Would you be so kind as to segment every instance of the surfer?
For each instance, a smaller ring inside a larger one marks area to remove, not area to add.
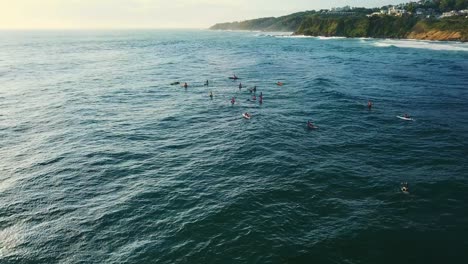
[[[403,182],[402,184],[401,182],[401,191],[404,193],[409,193],[409,186],[407,182]]]
[[[279,81],[277,83],[278,86],[283,86],[283,83]]]
[[[254,85],[253,92],[256,93],[257,87],[256,89],[256,85],[255,87]]]
[[[243,89],[242,88],[242,83],[239,83],[239,90]]]
[[[256,101],[256,97],[257,96],[253,95],[252,100],[255,101]]]
[[[231,102],[232,105],[235,104],[235,97],[232,97]]]
[[[404,115],[405,118],[410,118],[410,117],[406,112]]]
[[[188,84],[185,82],[183,86],[185,89],[188,87]]]
[[[309,120],[308,120],[307,124],[308,128],[313,129],[317,128],[315,127],[317,126],[314,126],[312,122]]]
[[[213,95],[212,91],[210,91],[210,95],[209,95],[211,99],[213,99]]]
[[[209,81],[207,79],[204,85],[206,86],[209,86]]]
[[[371,109],[373,105],[372,101],[369,100],[367,104],[369,110],[371,110]]]

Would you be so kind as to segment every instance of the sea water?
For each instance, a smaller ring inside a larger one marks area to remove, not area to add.
[[[468,45],[462,43],[397,40],[313,38],[254,32],[219,32],[200,30],[131,30],[125,31],[5,31],[0,33],[0,263],[446,263],[467,263],[468,243]],[[263,104],[252,100],[254,85],[263,96]],[[410,194],[400,192],[400,182],[409,182]],[[405,121],[395,117],[407,113],[416,121]],[[319,128],[311,131],[305,126],[309,119]],[[246,111],[253,116],[249,121],[241,117]],[[370,111],[366,105],[369,99],[375,104]],[[234,74],[242,79],[235,81],[227,79]],[[187,89],[172,82],[189,83]]]

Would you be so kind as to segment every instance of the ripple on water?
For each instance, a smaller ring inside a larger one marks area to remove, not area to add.
[[[330,263],[396,263],[402,255],[410,256],[412,263],[462,263],[466,257],[465,227],[468,220],[466,212],[467,166],[465,160],[467,135],[465,78],[466,55],[459,44],[441,43],[443,50],[431,43],[372,40],[297,38],[276,38],[239,32],[181,31],[141,31],[137,32],[112,32],[38,33],[0,38],[9,71],[0,75],[3,87],[0,92],[0,262],[11,263],[143,263],[147,262],[170,263],[308,263],[312,261]],[[239,82],[226,79],[236,73],[247,88],[256,85],[265,98],[262,105],[249,100],[253,96],[247,89],[238,90]],[[401,181],[409,181],[411,194],[403,195],[399,189]],[[409,112],[417,121],[405,122],[395,116]],[[189,82],[189,89],[169,85],[173,81]],[[314,131],[306,128],[307,119],[320,127]],[[252,120],[242,119],[242,112],[252,113]],[[371,111],[366,108],[367,100],[375,102]],[[207,78],[211,86],[202,86]],[[237,104],[229,104],[234,95]],[[278,79],[286,85],[276,86]]]

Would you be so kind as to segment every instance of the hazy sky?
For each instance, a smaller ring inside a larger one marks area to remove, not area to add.
[[[0,28],[6,29],[31,28],[206,28],[218,22],[228,22],[268,16],[279,16],[298,11],[336,7],[348,5],[355,6],[376,7],[388,4],[398,4],[406,0],[261,0],[0,0]]]

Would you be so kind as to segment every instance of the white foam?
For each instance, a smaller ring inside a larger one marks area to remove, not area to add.
[[[262,32],[261,34],[257,34],[256,36],[260,36],[275,37],[288,37],[292,35],[294,33],[292,32]]]
[[[299,35],[295,35],[289,34],[291,35],[286,35],[276,36],[274,37],[289,38],[315,38],[311,36]]]
[[[316,36],[298,35],[292,35],[292,33],[288,35],[277,35],[274,37],[289,38],[312,38],[322,40],[331,40],[342,39],[346,39],[346,37],[334,37]]]
[[[378,40],[371,43],[375,46],[380,47],[390,47],[392,46],[402,48],[410,48],[423,49],[438,50],[461,51],[468,51],[468,43],[452,42],[426,41],[422,40],[398,40],[386,39],[384,40]]]
[[[331,37],[319,36],[318,39],[322,40],[326,40],[341,39],[346,39],[346,37]]]

